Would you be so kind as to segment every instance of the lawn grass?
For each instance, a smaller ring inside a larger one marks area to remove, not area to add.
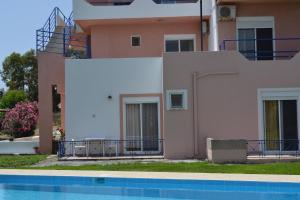
[[[41,161],[45,159],[46,159],[47,155],[9,155],[1,155],[0,158],[0,168],[13,168],[11,169],[19,168],[28,167]]]
[[[33,165],[45,159],[46,159],[47,155],[32,155],[28,156],[24,155],[18,156],[0,156],[0,168],[5,169],[20,169],[53,170],[80,170],[103,171],[131,171],[154,172],[175,172],[198,173],[218,173],[241,174],[267,174],[290,175],[300,175],[300,162],[283,163],[261,164],[211,164],[207,162],[196,162],[188,163],[178,162],[180,163],[172,162],[137,162],[129,163],[107,164],[81,165],[83,166],[64,166],[60,165],[43,167],[33,167]]]
[[[294,175],[300,175],[300,162],[288,163],[259,164],[242,164],[222,165],[210,164],[206,162],[184,163],[173,163],[159,162],[155,162],[145,163],[137,162],[135,163],[130,163],[99,165],[68,166],[62,166],[36,167],[30,169],[55,170],[82,170],[105,171],[133,171],[156,172],[168,172],[207,173],[220,173],[243,174],[271,174]]]

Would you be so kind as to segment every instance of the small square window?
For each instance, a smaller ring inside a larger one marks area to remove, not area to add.
[[[167,93],[167,110],[186,110],[187,108],[187,90],[168,90]]]
[[[139,47],[141,44],[141,37],[139,36],[132,36],[131,39],[131,43],[133,47]]]
[[[171,108],[183,108],[183,94],[171,94]]]

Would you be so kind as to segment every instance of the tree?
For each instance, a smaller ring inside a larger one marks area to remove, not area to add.
[[[18,53],[13,53],[6,58],[3,63],[3,70],[1,71],[1,75],[2,79],[6,84],[9,90],[22,90],[26,92],[28,96],[29,100],[34,101],[38,100],[38,70],[37,59],[34,50],[31,50],[22,55]]]
[[[37,101],[38,99],[38,65],[36,56],[34,50],[31,50],[27,52],[22,56],[23,60],[23,63],[26,70],[25,75],[25,84],[27,87],[27,94],[30,101]]]
[[[25,69],[23,65],[23,62],[21,54],[17,53],[14,52],[4,60],[3,64],[3,69],[1,72],[2,79],[6,84],[9,89],[14,90],[24,90],[25,88]]]
[[[0,102],[0,108],[5,109],[10,109],[14,108],[17,103],[26,101],[27,100],[27,96],[25,92],[21,90],[8,90],[3,96]]]

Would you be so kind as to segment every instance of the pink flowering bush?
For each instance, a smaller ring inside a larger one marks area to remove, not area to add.
[[[38,109],[37,102],[21,102],[16,104],[16,106],[6,113],[4,119],[2,123],[2,128],[4,132],[12,136],[17,138],[19,137],[23,137],[32,136],[36,127],[38,118]]]

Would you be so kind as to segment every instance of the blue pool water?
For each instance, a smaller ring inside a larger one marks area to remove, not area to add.
[[[161,200],[175,200],[188,199],[193,200],[197,199],[202,200],[296,200],[300,199],[300,184],[296,183],[273,183],[255,182],[221,181],[207,181],[185,180],[140,179],[101,178],[64,177],[28,176],[12,176],[0,175],[0,200]]]

